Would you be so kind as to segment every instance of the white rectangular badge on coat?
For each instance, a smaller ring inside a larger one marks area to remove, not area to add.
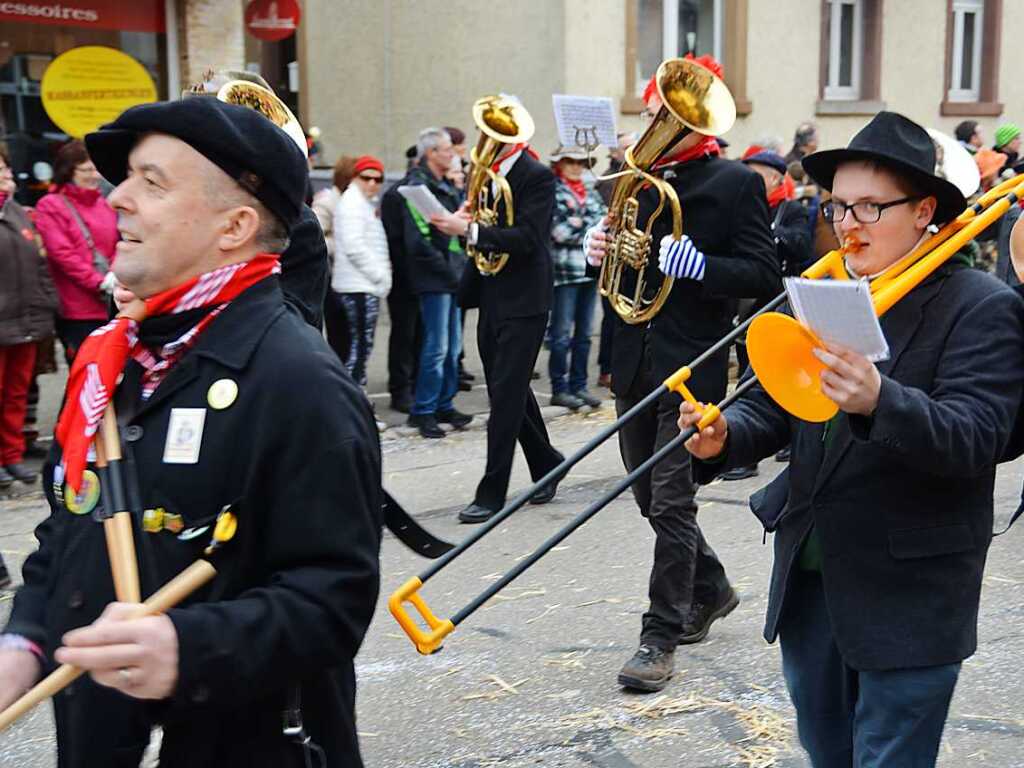
[[[206,409],[202,408],[173,408],[171,412],[163,457],[164,463],[181,464],[194,464],[198,462],[205,419]]]

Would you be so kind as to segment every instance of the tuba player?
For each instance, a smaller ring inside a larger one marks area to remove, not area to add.
[[[715,138],[693,131],[669,149],[652,170],[676,189],[683,213],[684,234],[677,242],[670,234],[671,218],[663,215],[653,224],[652,235],[661,248],[658,269],[676,279],[665,305],[648,325],[629,325],[617,319],[612,354],[612,386],[619,415],[630,409],[682,364],[701,353],[730,330],[736,298],[774,296],[780,288],[779,266],[773,242],[763,179],[748,167],[722,159]],[[650,607],[643,617],[639,648],[622,669],[617,680],[622,686],[641,691],[661,691],[673,674],[673,652],[678,644],[703,641],[712,622],[733,610],[739,602],[722,565],[700,531],[689,456],[681,450],[663,460],[633,486],[634,497],[656,536],[649,590]],[[620,450],[627,469],[633,470],[679,433],[676,424],[679,395],[665,394],[656,405],[625,425],[619,433]],[[689,384],[698,399],[716,403],[726,392],[729,353],[725,351],[697,369]],[[589,232],[584,247],[592,264],[601,263],[608,244],[603,224]],[[641,194],[638,222],[647,222],[659,199],[652,188]],[[653,77],[645,92],[646,112],[653,117],[662,105]],[[696,61],[720,77],[721,67],[709,56]]]

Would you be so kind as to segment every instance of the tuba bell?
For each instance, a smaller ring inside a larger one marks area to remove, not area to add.
[[[656,86],[662,105],[652,122],[637,142],[625,151],[625,170],[618,175],[609,206],[609,246],[601,267],[599,290],[626,324],[646,323],[655,316],[664,304],[672,288],[673,278],[665,276],[656,290],[648,288],[646,274],[652,243],[651,228],[667,204],[672,217],[672,236],[678,240],[682,234],[682,213],[677,194],[671,185],[650,173],[651,168],[673,147],[691,132],[717,136],[727,131],[736,119],[735,103],[726,85],[709,70],[692,60],[676,58],[662,62],[656,73]],[[639,208],[637,194],[649,184],[659,192],[659,202],[643,229],[637,227]],[[635,279],[623,280],[627,270],[635,271]]]
[[[302,153],[308,157],[308,149],[304,132],[299,122],[289,108],[274,92],[266,81],[260,76],[249,72],[233,70],[225,70],[219,71],[209,70],[203,73],[203,81],[193,85],[182,95],[186,97],[212,95],[222,102],[248,107],[257,111],[287,133],[297,145]]]
[[[467,181],[467,199],[473,222],[487,226],[497,225],[502,217],[501,205],[503,205],[503,226],[512,226],[515,221],[511,188],[506,179],[492,170],[492,165],[504,145],[526,142],[532,137],[535,129],[533,119],[523,105],[514,97],[502,94],[481,97],[473,104],[473,119],[481,134],[470,154],[470,168]],[[509,253],[489,253],[472,246],[467,246],[467,253],[474,261],[479,272],[484,275],[494,275],[501,271],[509,257]]]

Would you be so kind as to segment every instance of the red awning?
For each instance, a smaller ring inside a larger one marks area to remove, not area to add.
[[[80,27],[110,30],[137,31],[161,33],[165,31],[164,3],[160,0],[133,0],[129,3],[122,0],[0,0],[0,21]]]

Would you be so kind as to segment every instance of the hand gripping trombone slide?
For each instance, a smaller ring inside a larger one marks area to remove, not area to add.
[[[192,593],[214,578],[217,570],[210,560],[218,551],[222,545],[232,538],[237,528],[237,518],[226,507],[218,516],[211,542],[204,552],[203,557],[186,568],[144,602],[137,605],[132,618],[139,618],[163,613],[181,602]],[[46,699],[55,695],[83,674],[84,670],[65,663],[49,675],[0,713],[0,733],[22,716]]]
[[[674,450],[679,450],[688,439],[717,419],[721,412],[758,381],[785,410],[807,420],[824,421],[836,413],[836,406],[820,392],[820,372],[823,366],[810,350],[823,345],[813,334],[791,318],[773,311],[786,301],[784,292],[690,363],[676,371],[646,397],[537,482],[517,496],[482,527],[426,570],[404,583],[389,599],[389,610],[422,655],[435,652],[455,628]],[[525,504],[537,490],[564,477],[570,469],[663,395],[674,391],[703,411],[699,422],[669,442],[504,575],[449,619],[438,619],[419,593],[421,586]],[[1024,180],[1009,179],[981,196],[978,201],[920,245],[912,254],[870,284],[876,313],[881,315],[1024,197]],[[720,404],[705,406],[697,402],[686,386],[693,370],[752,326],[747,343],[755,375],[741,382]],[[831,251],[801,274],[808,279],[849,279],[844,264],[846,249]],[[404,605],[412,604],[429,629],[424,630]]]

